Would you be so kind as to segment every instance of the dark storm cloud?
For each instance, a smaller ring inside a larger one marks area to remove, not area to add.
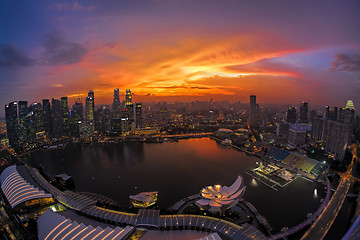
[[[9,68],[26,67],[31,65],[35,62],[30,58],[22,51],[10,44],[0,46],[0,67],[3,68]]]
[[[64,37],[60,32],[52,32],[47,34],[46,34],[42,40],[45,51],[42,57],[39,61],[40,64],[51,65],[51,66],[56,65],[66,65],[78,63],[82,60],[84,55],[89,51],[84,45],[79,43],[67,42]]]
[[[334,59],[331,64],[331,66],[330,70],[335,71],[346,71],[351,72],[360,71],[360,54],[349,55],[345,54],[335,54]]]

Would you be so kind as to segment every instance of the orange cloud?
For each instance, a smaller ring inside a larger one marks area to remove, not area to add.
[[[291,72],[278,70],[256,69],[236,69],[236,66],[251,64],[264,59],[283,56],[300,50],[288,44],[273,36],[268,35],[258,36],[238,36],[226,38],[215,36],[182,36],[174,36],[170,39],[156,39],[150,37],[144,40],[126,44],[110,43],[104,46],[96,47],[85,55],[82,62],[73,66],[56,70],[56,79],[63,78],[62,85],[69,91],[69,95],[90,89],[94,90],[98,100],[102,99],[107,103],[111,102],[113,88],[130,89],[140,97],[148,95],[165,96],[199,97],[204,96],[230,96],[249,91],[253,88],[253,83],[248,81],[245,82],[241,80],[253,76],[252,80],[260,76],[264,77],[297,76]],[[212,84],[212,79],[216,79],[216,83]]]

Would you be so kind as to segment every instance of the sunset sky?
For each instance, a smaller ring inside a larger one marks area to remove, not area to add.
[[[259,103],[297,103],[310,100],[310,105],[344,106],[349,98],[354,101],[356,110],[360,108],[360,1],[295,1],[185,0],[102,0],[56,1],[3,0],[0,4],[0,102],[2,106],[12,101],[27,100],[31,103],[46,98],[69,96],[71,103],[78,97],[84,97],[90,89],[95,91],[95,104],[111,103],[114,87],[123,92],[131,88],[135,101],[159,101],[224,100],[248,102],[250,94],[256,94]],[[4,116],[2,107],[0,116]]]

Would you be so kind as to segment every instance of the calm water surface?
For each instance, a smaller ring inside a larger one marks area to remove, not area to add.
[[[176,143],[151,144],[147,143],[125,143],[82,145],[78,144],[68,145],[65,149],[51,150],[32,153],[30,157],[30,163],[34,166],[44,165],[47,172],[53,175],[63,173],[73,176],[75,183],[76,191],[94,192],[110,197],[125,207],[129,206],[129,195],[135,194],[145,191],[159,191],[158,203],[161,208],[166,208],[183,198],[198,193],[202,187],[215,184],[230,185],[235,181],[238,175],[242,176],[247,187],[244,198],[255,206],[261,214],[265,216],[276,232],[285,226],[290,227],[297,224],[306,218],[307,214],[316,210],[320,204],[320,200],[324,195],[324,187],[319,184],[300,178],[287,186],[276,191],[255,180],[246,173],[256,166],[258,158],[249,156],[242,152],[227,148],[209,138],[182,140]],[[318,197],[314,197],[314,189],[317,189]]]

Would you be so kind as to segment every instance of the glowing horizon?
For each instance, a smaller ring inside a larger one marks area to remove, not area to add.
[[[68,96],[71,104],[78,96],[84,97],[90,89],[95,91],[95,104],[108,104],[112,102],[113,89],[118,88],[122,92],[130,88],[135,95],[134,101],[166,101],[223,100],[248,102],[249,94],[258,95],[259,102],[294,103],[308,100],[315,105],[344,105],[348,99],[353,99],[355,107],[360,104],[360,35],[357,24],[360,20],[358,13],[360,3],[356,1],[343,2],[290,3],[286,1],[265,1],[254,3],[246,1],[180,1],[151,0],[147,1],[118,1],[105,4],[98,0],[85,1],[43,1],[32,3],[21,1],[19,5],[12,2],[1,3],[2,28],[7,32],[0,41],[1,105],[17,100],[40,101],[45,98]]]

